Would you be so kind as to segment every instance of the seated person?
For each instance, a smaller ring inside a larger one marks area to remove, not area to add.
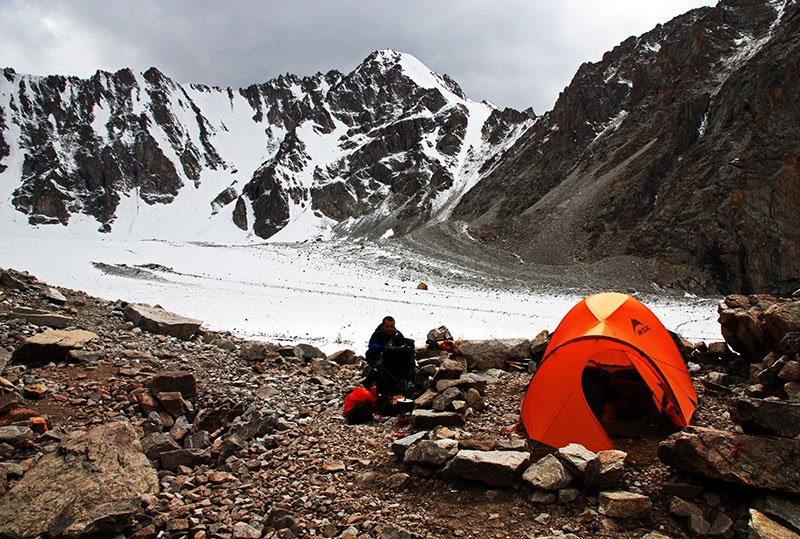
[[[413,389],[416,367],[415,355],[413,341],[404,337],[401,332],[396,329],[394,317],[386,316],[371,337],[365,357],[369,365],[369,370],[363,384],[369,389],[375,384],[377,392],[377,403],[379,412],[385,415],[394,415],[411,410],[400,409],[392,398],[399,395],[406,396]]]

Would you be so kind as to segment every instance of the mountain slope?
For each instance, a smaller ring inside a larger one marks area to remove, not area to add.
[[[611,256],[630,255],[657,259],[674,267],[699,268],[712,276],[712,283],[677,282],[684,287],[717,286],[724,290],[790,292],[800,286],[800,212],[800,168],[800,83],[796,58],[800,57],[800,10],[795,2],[725,1],[713,8],[694,10],[637,38],[630,38],[605,55],[600,63],[583,64],[552,110],[539,119],[506,156],[500,165],[463,198],[454,216],[473,224],[473,235],[492,240],[503,239],[528,261],[568,264],[597,261]]]

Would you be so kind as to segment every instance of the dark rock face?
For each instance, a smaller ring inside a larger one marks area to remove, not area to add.
[[[800,199],[797,139],[800,134],[800,115],[797,108],[800,70],[794,61],[800,48],[800,8],[792,4],[781,14],[765,1],[722,2],[717,7],[694,10],[637,38],[629,38],[594,64],[583,64],[554,107],[537,121],[485,178],[463,198],[454,216],[473,223],[477,237],[506,239],[522,255],[534,261],[571,263],[596,261],[612,255],[632,254],[660,259],[673,268],[700,267],[714,278],[711,283],[676,281],[675,286],[716,287],[725,291],[788,293],[800,285],[792,271],[800,262],[800,216],[795,210]]]

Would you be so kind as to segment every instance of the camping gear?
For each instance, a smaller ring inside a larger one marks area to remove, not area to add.
[[[413,407],[413,402],[397,402],[415,394],[416,359],[413,340],[403,338],[394,340],[382,348],[380,358],[375,364],[367,378],[375,382],[377,386],[377,405],[379,413],[383,415],[397,415],[410,412]]]
[[[521,423],[531,440],[557,449],[576,442],[593,451],[615,448],[608,435],[639,437],[651,435],[661,436],[688,425],[696,408],[697,397],[685,364],[669,332],[649,309],[633,297],[618,293],[603,293],[586,297],[570,310],[555,330],[536,373],[531,380],[521,405]]]

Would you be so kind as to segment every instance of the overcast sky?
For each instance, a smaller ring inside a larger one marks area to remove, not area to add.
[[[641,34],[695,7],[716,4],[716,0],[228,0],[0,0],[0,65],[29,75],[61,74],[88,77],[98,69],[113,71],[126,66],[141,72],[152,65],[180,83],[194,82],[236,88],[266,81],[285,72],[302,76],[333,69],[348,73],[375,49],[392,49],[412,54],[434,71],[452,76],[472,100],[488,99],[500,107],[533,108],[539,114],[551,109],[557,96],[584,61],[598,62],[604,53],[628,37]]]

